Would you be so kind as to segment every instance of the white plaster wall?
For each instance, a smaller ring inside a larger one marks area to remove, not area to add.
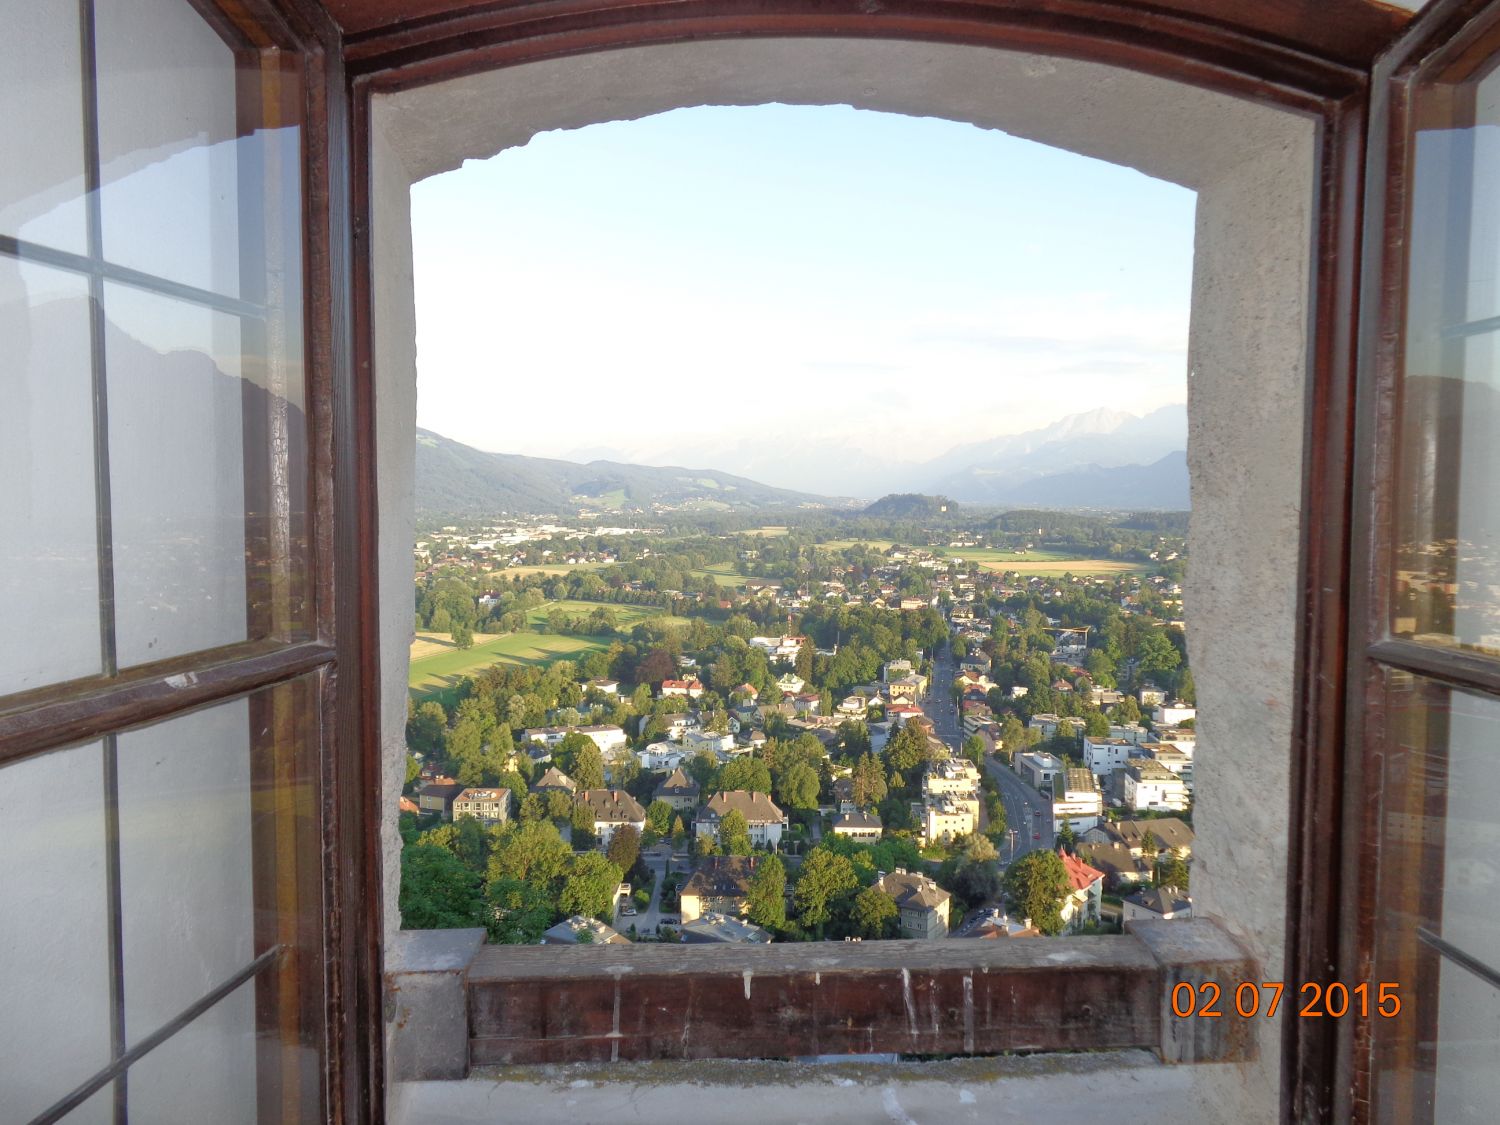
[[[396,801],[405,780],[406,672],[414,634],[411,552],[414,535],[414,475],[416,399],[416,353],[409,185],[416,181],[407,171],[401,151],[391,144],[379,114],[372,125],[372,254],[376,398],[377,480],[379,495],[379,567],[382,782],[386,815],[381,826],[384,881],[383,908],[386,935],[399,930],[400,842]]]
[[[390,932],[399,877],[394,826],[401,771],[407,658],[415,372],[410,275],[409,184],[526,141],[537,133],[705,104],[835,104],[965,121],[1131,167],[1199,192],[1190,357],[1190,466],[1193,478],[1192,565],[1185,595],[1190,647],[1204,715],[1195,762],[1199,809],[1194,888],[1197,914],[1215,916],[1243,939],[1272,976],[1281,967],[1304,408],[1307,389],[1306,336],[1316,128],[1307,118],[1145,75],[1079,61],[947,45],[819,39],[714,42],[631,49],[521,66],[381,97],[375,103],[376,371],[380,442],[382,602],[398,620],[381,623],[387,796],[385,908]],[[1158,1121],[1272,1121],[1276,1114],[1279,1027],[1266,1020],[1257,1064],[1190,1068],[1190,1098],[1154,1102]]]

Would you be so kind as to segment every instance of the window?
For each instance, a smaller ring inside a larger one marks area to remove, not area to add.
[[[0,871],[0,991],[7,999],[0,1037],[6,1117],[21,1121],[318,1119],[330,1099],[327,997],[330,993],[324,766],[331,741],[333,648],[321,642],[313,572],[332,563],[313,541],[313,460],[304,326],[305,59],[286,27],[260,9],[162,0],[36,5],[0,2],[0,84],[7,108],[0,126],[0,519]]]

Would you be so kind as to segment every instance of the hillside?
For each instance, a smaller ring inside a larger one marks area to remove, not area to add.
[[[775,488],[715,470],[644,466],[597,460],[587,464],[518,455],[485,452],[419,428],[416,437],[416,507],[419,512],[463,515],[568,513],[584,507],[602,511],[648,509],[654,504],[715,509],[800,506],[821,507],[835,503],[823,497]]]
[[[1002,484],[997,480],[992,483],[987,499],[987,503],[1054,509],[1149,509],[1182,511],[1190,508],[1188,471],[1185,452],[1177,450],[1148,465],[1091,466],[1081,469],[1045,475],[1021,482]]]
[[[958,506],[946,497],[908,493],[887,495],[868,506],[861,514],[874,517],[896,519],[931,518],[955,512]]]

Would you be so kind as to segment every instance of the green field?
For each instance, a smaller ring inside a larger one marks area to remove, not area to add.
[[[666,625],[685,625],[689,623],[688,618],[668,614],[656,607],[566,599],[546,602],[528,612],[528,623],[534,627],[545,623],[549,613],[555,610],[577,615],[587,615],[600,608],[610,611],[614,616],[617,628],[627,630],[644,621],[654,619]]]
[[[606,562],[586,562],[571,565],[563,563],[552,564],[512,566],[494,573],[505,579],[518,578],[529,575],[562,575],[579,571],[597,570],[618,564]]]
[[[1146,568],[1138,563],[1124,560],[1092,559],[1055,551],[1031,550],[1024,553],[990,548],[945,548],[942,555],[978,562],[984,569],[996,572],[1012,571],[1025,576],[1058,576],[1069,573],[1080,576],[1111,575],[1143,572]]]
[[[409,687],[416,698],[430,697],[454,686],[467,674],[495,663],[546,665],[561,659],[572,658],[591,650],[607,648],[610,638],[565,636],[556,634],[514,633],[494,637],[476,634],[474,646],[467,650],[455,649],[445,634],[423,633],[416,638],[409,670]]]
[[[759,537],[781,537],[789,534],[789,528],[785,526],[768,526],[750,530],[743,533]]]
[[[964,559],[976,562],[985,569],[996,572],[1012,571],[1024,576],[1052,577],[1070,573],[1079,576],[1104,576],[1143,572],[1147,569],[1143,564],[1122,560],[1098,559],[1045,550],[1031,550],[1021,554],[1008,550],[989,548],[924,548],[943,557]],[[860,544],[883,552],[894,545],[893,541],[876,539],[854,540],[827,541],[819,546],[826,549],[841,550]]]
[[[703,569],[693,570],[688,573],[698,577],[712,577],[717,584],[722,587],[737,587],[743,584],[747,576],[735,570],[733,563],[718,563]]]

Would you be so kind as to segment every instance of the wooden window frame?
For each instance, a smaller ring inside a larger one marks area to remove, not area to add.
[[[1218,12],[1203,15],[1067,0],[1026,8],[957,4],[938,12],[918,0],[834,9],[811,0],[744,6],[725,0],[694,0],[665,9],[635,0],[612,0],[584,11],[547,3],[497,10],[480,6],[447,15],[393,22],[349,37],[344,46],[353,152],[352,219],[358,232],[354,263],[355,367],[364,374],[372,365],[370,99],[375,95],[528,62],[634,46],[749,36],[907,39],[1048,53],[1134,69],[1309,115],[1319,123],[1319,170],[1310,297],[1309,388],[1306,415],[1297,666],[1287,892],[1286,979],[1332,981],[1353,920],[1331,892],[1342,871],[1342,820],[1345,807],[1345,689],[1349,660],[1349,582],[1355,374],[1369,74],[1360,66],[1288,46],[1285,40],[1231,25]],[[1323,1121],[1341,1074],[1335,1021],[1284,1020],[1281,1107],[1284,1121]],[[373,463],[373,432],[359,436],[366,467]]]

